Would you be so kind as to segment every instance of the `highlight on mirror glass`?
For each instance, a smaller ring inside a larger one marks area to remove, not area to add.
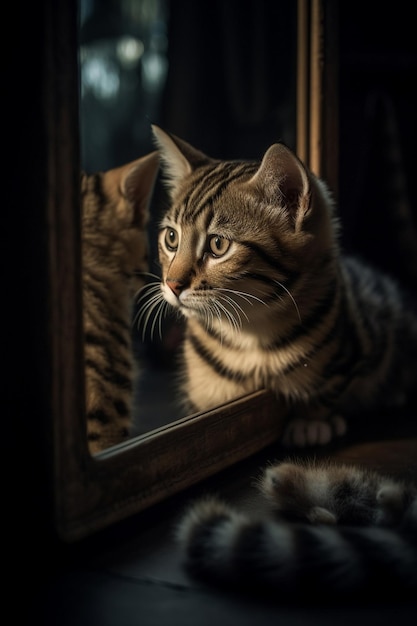
[[[87,398],[93,398],[88,421],[90,451],[94,452],[119,442],[120,437],[141,435],[184,416],[176,383],[177,361],[183,340],[184,324],[173,308],[161,303],[159,281],[161,273],[157,244],[159,223],[169,201],[161,173],[156,171],[155,159],[148,155],[156,149],[151,130],[152,123],[180,137],[210,156],[221,159],[260,159],[273,141],[282,141],[295,149],[296,101],[296,44],[297,2],[241,2],[237,16],[234,3],[220,3],[160,0],[79,0],[79,39],[81,167],[86,174],[81,191],[85,218],[83,222],[84,306],[86,325],[86,344]],[[106,257],[112,263],[123,263],[124,278],[128,273],[131,279],[122,294],[97,264]],[[117,432],[108,432],[100,442],[99,426],[114,418],[108,412],[121,416]],[[129,425],[129,402],[131,367],[131,351],[134,359],[133,404],[133,427]],[[118,258],[121,240],[134,254],[126,275],[127,260]],[[134,215],[123,210],[124,202],[128,202],[133,189],[142,200],[134,203]],[[120,312],[126,299],[133,295],[133,308],[127,323]],[[109,228],[115,226],[124,232],[118,244],[109,240]],[[146,225],[147,255],[139,248],[144,244],[140,229]],[[135,228],[128,234],[127,219]],[[93,332],[92,325],[102,330]],[[104,340],[103,328],[109,336]]]

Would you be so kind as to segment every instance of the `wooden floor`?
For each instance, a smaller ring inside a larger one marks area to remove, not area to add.
[[[334,603],[331,598],[325,604],[289,603],[281,598],[274,602],[209,589],[189,578],[182,568],[181,555],[173,537],[175,522],[190,499],[207,492],[218,492],[243,508],[258,506],[254,480],[267,462],[283,458],[288,453],[277,446],[271,447],[172,499],[128,520],[77,544],[66,546],[58,545],[50,562],[33,564],[31,578],[38,583],[33,601],[20,594],[21,606],[16,606],[13,623],[27,623],[48,626],[236,626],[257,625],[299,626],[303,625],[336,626],[405,626],[417,623],[417,599],[399,601],[385,594],[376,601],[356,603],[348,602]],[[411,479],[417,479],[417,420],[414,414],[400,419],[388,418],[365,429],[358,422],[348,439],[322,454],[342,461],[355,462]],[[27,622],[18,620],[19,610],[28,609],[31,616]]]

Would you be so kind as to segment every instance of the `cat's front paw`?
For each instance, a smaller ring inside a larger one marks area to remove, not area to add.
[[[334,438],[342,436],[346,433],[346,421],[340,416],[334,416],[327,420],[302,418],[293,418],[286,426],[282,440],[283,445],[287,447],[303,447],[321,445],[325,445],[331,442]]]
[[[329,482],[327,468],[313,467],[288,461],[272,465],[266,468],[259,483],[260,490],[270,503],[275,511],[287,517],[305,520],[313,524],[337,524],[337,516],[327,506],[327,495]]]

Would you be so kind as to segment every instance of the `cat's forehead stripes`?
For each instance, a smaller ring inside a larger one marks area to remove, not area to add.
[[[253,254],[258,257],[267,264],[268,267],[279,272],[285,279],[288,288],[292,284],[299,275],[299,272],[291,269],[287,263],[283,262],[282,253],[275,252],[280,250],[281,247],[276,246],[276,249],[268,251],[256,242],[247,240],[240,240],[240,244],[251,250]]]
[[[218,167],[222,168],[225,164],[216,164],[218,165],[200,167],[190,175],[192,179],[188,181],[186,186],[187,190],[184,194],[180,194],[175,203],[171,207],[175,221],[180,222],[187,207],[193,203],[193,197],[196,191],[200,194],[202,185],[206,190],[214,178],[217,182],[218,174]]]
[[[227,187],[233,182],[241,178],[246,179],[256,171],[258,165],[251,163],[232,163],[223,164],[223,167],[216,167],[212,172],[212,176],[209,182],[207,179],[207,174],[198,180],[197,185],[193,185],[193,188],[187,202],[183,201],[178,218],[190,223],[194,223],[202,212],[212,205],[214,201],[218,200]]]
[[[192,206],[197,202],[201,202],[202,198],[202,194],[210,195],[214,186],[218,185],[219,177],[222,177],[229,173],[234,167],[235,163],[216,163],[215,165],[207,166],[198,169],[192,174],[193,178],[189,184],[189,191],[182,200],[181,203],[183,207],[188,207]]]

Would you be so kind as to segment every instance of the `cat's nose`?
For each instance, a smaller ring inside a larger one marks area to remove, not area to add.
[[[173,280],[167,279],[166,282],[167,285],[176,296],[179,297],[184,286],[185,285],[181,282],[177,280]]]

